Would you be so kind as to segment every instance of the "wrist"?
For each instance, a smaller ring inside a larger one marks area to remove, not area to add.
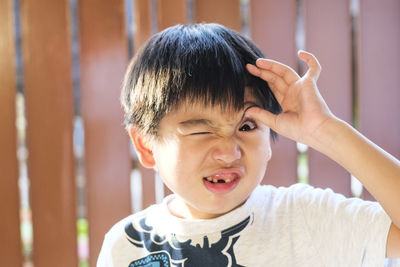
[[[346,122],[336,117],[332,116],[325,120],[325,121],[318,129],[313,135],[309,145],[316,150],[320,152],[329,156],[333,156],[332,153],[334,153],[342,137],[349,133],[349,131],[352,131],[352,127]]]

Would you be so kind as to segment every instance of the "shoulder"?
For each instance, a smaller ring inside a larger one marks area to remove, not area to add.
[[[323,215],[346,216],[344,217],[362,216],[373,217],[379,214],[385,214],[378,202],[368,201],[353,197],[346,197],[342,194],[336,193],[330,188],[323,189],[314,187],[307,184],[298,183],[287,187],[276,187],[269,185],[262,185],[256,188],[251,196],[253,204],[268,210],[281,208],[296,211],[296,214],[300,213],[313,217],[318,214],[319,216]]]
[[[339,203],[343,201],[351,201],[360,203],[368,203],[373,205],[377,204],[375,202],[365,201],[358,198],[348,198],[343,195],[339,193],[335,193],[332,189],[328,188],[324,189],[315,187],[311,185],[302,183],[291,184],[289,187],[276,187],[268,185],[260,185],[255,191],[259,198],[262,195],[267,198],[272,199],[276,201],[295,201],[296,203],[309,204],[320,204],[326,202],[335,203]]]
[[[256,214],[264,214],[269,215],[266,217],[292,217],[301,214],[305,202],[315,194],[316,190],[314,187],[306,184],[294,184],[288,187],[277,187],[270,185],[261,185],[256,188],[251,195],[248,201],[248,206],[250,206]]]
[[[287,204],[292,201],[297,201],[302,198],[307,198],[314,197],[320,195],[322,190],[313,187],[313,186],[306,184],[298,183],[292,185],[288,187],[277,187],[270,185],[261,185],[256,188],[251,197],[258,200],[271,201],[277,204],[280,203],[285,203]]]
[[[378,202],[369,201],[354,197],[347,197],[339,193],[335,193],[332,189],[328,188],[324,189],[305,184],[295,184],[288,187],[270,188],[266,187],[261,190],[265,192],[270,192],[269,201],[274,203],[273,207],[280,207],[284,214],[288,213],[301,219],[311,232],[317,229],[321,229],[321,225],[329,226],[330,231],[335,232],[334,229],[340,229],[342,232],[344,228],[360,231],[360,237],[370,228],[375,227],[377,232],[382,231],[386,231],[390,222],[389,218],[386,213]]]
[[[299,194],[306,192],[311,192],[315,190],[317,190],[318,189],[308,184],[301,183],[297,183],[286,187],[284,186],[277,187],[272,185],[260,185],[255,189],[253,193],[256,194],[261,194],[268,195],[274,197],[281,196],[285,196]]]
[[[151,206],[146,209],[134,214],[130,215],[115,223],[105,235],[104,243],[103,246],[107,245],[111,246],[121,239],[121,237],[125,238],[126,236],[126,232],[125,230],[127,226],[139,220],[144,218],[145,219],[152,214],[154,214],[159,207],[158,206],[160,205],[155,205]]]
[[[160,205],[154,205],[146,209],[137,213],[130,215],[114,224],[110,229],[105,235],[103,243],[97,261],[97,266],[108,266],[114,266],[113,261],[116,255],[129,255],[133,253],[132,248],[129,244],[130,244],[126,230],[131,225],[135,222],[142,219],[146,219],[153,214],[156,213]]]

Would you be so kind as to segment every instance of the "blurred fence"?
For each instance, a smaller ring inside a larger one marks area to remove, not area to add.
[[[85,216],[89,224],[90,265],[94,266],[105,232],[118,220],[153,203],[169,191],[162,186],[153,172],[142,168],[130,151],[130,143],[122,125],[122,112],[119,102],[120,85],[131,54],[153,33],[178,23],[207,22],[218,22],[250,36],[269,57],[283,62],[301,72],[303,67],[297,61],[296,50],[302,48],[314,53],[324,67],[318,84],[321,92],[334,113],[357,127],[364,134],[393,155],[400,158],[400,1],[348,0],[325,1],[317,0],[248,0],[129,0],[109,1],[87,0],[0,0],[0,237],[0,266],[22,266],[24,261],[21,248],[20,213],[21,199],[18,183],[24,175],[29,182],[29,204],[32,215],[33,235],[33,265],[38,266],[78,266],[77,231],[77,217]],[[314,186],[329,187],[347,196],[352,196],[350,175],[334,162],[311,149],[299,151],[294,142],[281,137],[278,143],[273,145],[273,156],[263,183],[286,186],[297,182],[300,176]],[[24,115],[27,127],[22,134],[17,132],[16,118]],[[18,98],[23,97],[24,113],[17,116],[17,91]],[[364,191],[361,197],[371,199],[370,195]],[[84,212],[78,209],[83,204]]]

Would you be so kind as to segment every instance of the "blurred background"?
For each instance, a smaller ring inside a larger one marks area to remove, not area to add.
[[[135,51],[154,33],[178,23],[217,22],[236,30],[251,38],[264,52],[266,57],[281,61],[303,74],[304,67],[297,59],[297,50],[304,49],[313,53],[318,57],[323,68],[318,84],[321,92],[333,112],[396,157],[400,158],[400,0],[280,0],[113,0],[0,0],[0,237],[0,266],[94,266],[106,231],[118,220],[161,200],[169,192],[155,172],[140,167],[123,126],[123,114],[118,100],[124,72]],[[300,181],[324,188],[328,187],[348,197],[359,197],[373,201],[372,196],[348,173],[333,161],[305,146],[281,137],[273,146],[273,156],[263,183],[284,187]]]

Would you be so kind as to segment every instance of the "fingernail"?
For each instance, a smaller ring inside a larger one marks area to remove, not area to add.
[[[247,64],[246,67],[246,68],[251,74],[255,75],[259,75],[260,73],[260,71],[257,66],[251,64]]]
[[[256,62],[257,65],[263,68],[270,68],[272,65],[272,63],[266,59],[258,59]]]

